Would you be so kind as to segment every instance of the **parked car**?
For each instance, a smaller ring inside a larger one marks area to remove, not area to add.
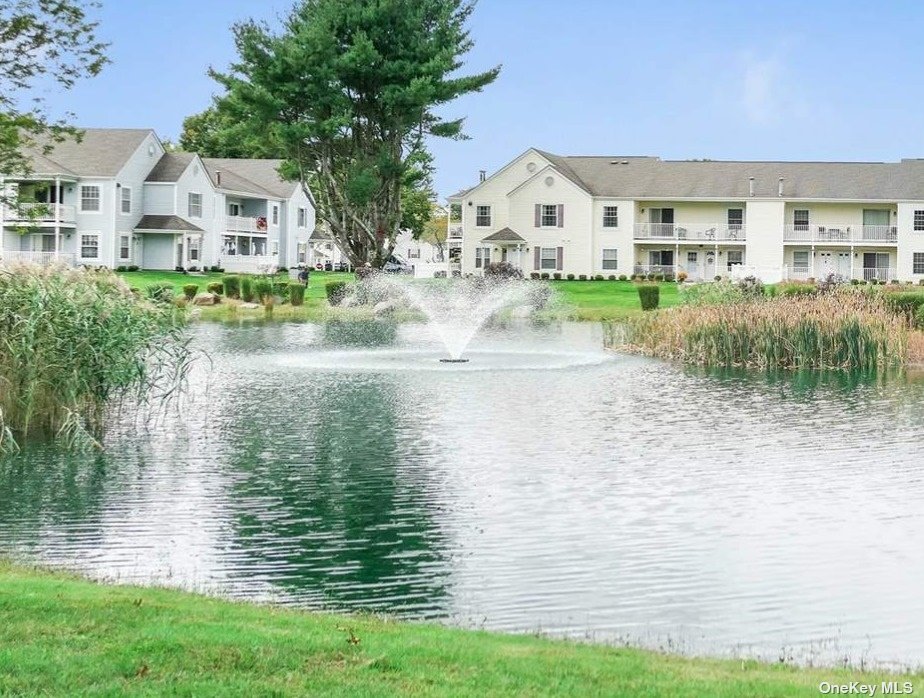
[[[343,261],[333,264],[333,271],[338,272],[349,272],[350,268],[349,264]]]
[[[414,268],[406,261],[396,256],[392,256],[383,266],[383,271],[387,273],[398,274],[414,274]]]

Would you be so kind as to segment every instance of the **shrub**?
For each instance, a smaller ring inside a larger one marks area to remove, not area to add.
[[[616,281],[617,279],[618,278],[614,275],[610,275],[606,278],[610,281]]]
[[[919,280],[918,285],[920,286],[924,286],[924,278],[923,278]]]
[[[365,266],[365,265],[356,268],[354,272],[355,277],[358,281],[362,281],[375,275],[379,271],[371,266]]]
[[[914,326],[918,329],[924,329],[924,306],[917,309],[914,319]]]
[[[604,279],[603,275],[596,275],[593,277],[595,281],[603,281]]]
[[[624,274],[623,274],[618,277],[618,280],[623,282],[627,281],[627,276]]]
[[[126,268],[128,272],[135,272],[139,271],[139,267],[136,265],[130,265]]]
[[[494,262],[487,265],[484,269],[484,276],[489,277],[507,279],[523,279],[523,273],[520,268],[508,262]]]
[[[818,289],[814,284],[795,282],[785,282],[778,285],[778,292],[780,296],[811,296],[817,294]]]
[[[268,300],[272,300],[273,295],[273,284],[268,278],[259,278],[253,281],[252,288],[251,298],[261,303],[266,304]],[[243,283],[242,285],[242,294],[243,292]]]
[[[542,272],[540,275],[541,280],[549,280],[550,276],[548,272]]]
[[[189,272],[197,272],[199,271],[199,267],[197,266],[191,266],[187,268],[188,273]]]
[[[852,286],[857,286],[860,284],[860,280],[855,278],[853,280],[852,278],[850,282]]]
[[[653,276],[653,280],[657,282],[662,282],[665,280],[665,276],[666,275],[658,273],[660,274],[654,274]]]
[[[223,294],[224,290],[223,284],[220,282],[210,282],[207,286],[207,292],[214,294],[219,295]]]
[[[290,286],[288,281],[275,280],[277,281],[271,281],[272,294],[281,298],[283,302],[289,302],[289,296]]]
[[[667,273],[663,275],[663,280],[667,282],[673,282],[675,281],[675,277],[673,273]]]
[[[583,274],[582,274],[578,276],[578,280],[581,281],[585,281],[587,280],[587,276]]]
[[[744,298],[759,298],[764,296],[764,286],[761,280],[753,276],[747,276],[738,281],[736,285]]]
[[[679,271],[677,275],[677,280],[679,283],[683,283],[687,280],[688,276],[687,272],[683,271]]]
[[[646,311],[658,309],[659,304],[660,288],[656,285],[650,284],[639,284],[637,288],[642,310]]]
[[[914,322],[919,310],[924,304],[924,293],[916,292],[891,292],[883,294],[886,305],[894,312],[904,315],[909,322]]]
[[[562,275],[560,272],[556,272],[551,276],[556,280],[560,280],[562,279]]]
[[[531,272],[530,275],[530,279],[535,280],[539,280],[540,278],[540,273],[538,272]]]
[[[720,275],[716,275],[715,277],[714,275],[714,281],[717,282],[721,282],[723,279],[724,278]]]
[[[572,281],[575,279],[575,275],[572,273],[570,273],[566,275],[566,279]]]
[[[735,303],[746,300],[744,293],[738,285],[727,281],[721,281],[713,283],[708,283],[686,286],[680,289],[680,305],[701,306]]]
[[[447,278],[447,272],[444,270],[434,271],[434,278]]]
[[[254,282],[252,278],[248,276],[242,276],[240,279],[240,296],[242,300],[249,303],[254,302],[255,297],[254,286]]]
[[[147,287],[146,292],[147,298],[152,301],[159,302],[172,302],[174,298],[174,292],[172,284],[166,283],[156,283]]]
[[[345,297],[347,284],[342,281],[333,281],[325,283],[325,291],[328,302],[331,306],[339,305]]]
[[[198,292],[199,288],[199,284],[187,284],[183,286],[183,294],[186,299],[190,301],[194,299]]]
[[[650,273],[645,276],[645,278],[649,281],[655,281],[656,277],[656,273]]]
[[[188,357],[172,305],[150,303],[135,296],[127,284],[112,272],[24,266],[11,266],[0,273],[0,338],[15,351],[0,351],[0,450],[15,450],[14,434],[20,440],[32,434],[55,435],[71,447],[97,444],[112,415],[107,408],[123,397],[145,394],[156,400],[164,395],[162,391],[153,392],[159,384],[165,390],[175,387],[166,378],[174,372],[180,372]]]
[[[224,294],[226,298],[236,299],[240,298],[241,282],[240,276],[230,275],[222,277],[222,282],[224,289]]]
[[[304,303],[304,297],[306,288],[303,284],[296,282],[289,282],[289,300],[292,306],[302,306]]]
[[[186,268],[178,265],[174,269],[174,271],[186,274],[187,272]]]
[[[127,271],[127,267],[123,265],[121,265],[116,267],[116,272],[121,272],[123,273]]]

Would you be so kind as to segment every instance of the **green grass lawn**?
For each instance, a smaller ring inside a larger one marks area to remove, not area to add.
[[[556,292],[561,304],[552,314],[578,320],[602,320],[619,319],[641,311],[636,285],[628,281],[571,281],[563,280],[548,282]],[[351,273],[312,272],[303,309],[279,307],[273,312],[280,319],[319,319],[319,314],[327,311],[325,284],[330,281],[352,281],[354,277]],[[183,284],[198,284],[202,292],[210,282],[220,281],[224,274],[217,273],[185,274],[169,271],[119,272],[130,286],[143,290],[154,284],[167,283],[172,284],[176,294],[182,293]],[[678,303],[678,285],[673,283],[660,283],[660,307],[669,307]],[[201,316],[206,319],[232,319],[239,316],[248,316],[246,311],[229,312],[227,307],[203,308]],[[263,310],[248,312],[262,316]]]
[[[670,697],[817,696],[820,681],[881,681],[886,677],[837,669],[802,669],[738,660],[687,659],[634,649],[622,649],[397,622],[379,618],[337,616],[234,603],[169,590],[100,585],[65,575],[12,566],[0,561],[0,695],[271,696],[452,696],[523,695]],[[924,687],[924,676],[900,677],[913,682],[918,690]]]

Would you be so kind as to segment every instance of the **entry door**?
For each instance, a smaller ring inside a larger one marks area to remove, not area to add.
[[[705,256],[705,262],[703,275],[706,280],[712,280],[716,275],[716,259],[714,251],[708,251]]]
[[[698,257],[698,251],[687,251],[686,269],[687,273],[690,278],[696,279],[700,279],[700,273]]]
[[[821,279],[825,279],[828,275],[836,273],[836,267],[833,253],[829,251],[822,251],[817,254],[816,276]]]
[[[841,277],[848,280],[852,274],[851,263],[852,257],[850,252],[839,252],[837,256],[837,269],[836,273]]]
[[[54,252],[55,248],[55,236],[52,234],[44,234],[40,235],[32,235],[31,242],[32,251],[37,252]]]

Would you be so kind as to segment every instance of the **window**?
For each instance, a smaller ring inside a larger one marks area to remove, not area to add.
[[[202,197],[201,193],[190,192],[188,195],[188,216],[191,218],[202,218]]]
[[[649,264],[652,266],[673,266],[674,260],[674,250],[653,250],[649,252]]]
[[[271,242],[271,254],[274,256],[278,256],[279,252],[279,241],[275,240]]]
[[[409,259],[420,259],[421,255],[420,248],[408,248],[408,252],[407,255]]]
[[[807,231],[809,228],[809,210],[793,210],[793,222],[794,230],[799,231]]]
[[[475,268],[481,268],[486,267],[490,262],[490,256],[491,250],[487,247],[483,248],[479,247],[475,249]]]
[[[733,266],[743,264],[743,252],[739,250],[730,250],[726,252],[727,258],[727,265],[728,271],[731,271]]]
[[[476,216],[475,225],[478,227],[491,227],[491,206],[487,205],[480,205],[476,207]]]
[[[603,206],[603,227],[608,228],[614,228],[618,227],[618,206]]]
[[[924,274],[924,253],[915,252],[913,255],[913,274]]]
[[[617,269],[617,249],[612,248],[610,249],[603,249],[602,260],[602,268],[605,270],[613,270]]]
[[[809,266],[809,251],[793,251],[793,270],[799,272],[808,272]]]
[[[86,259],[99,259],[99,234],[81,234],[81,246],[80,250],[81,258]]]
[[[119,256],[120,260],[129,260],[131,256],[130,236],[126,235],[120,235],[120,252]]]
[[[727,214],[727,223],[730,228],[740,230],[743,225],[743,209],[737,208],[733,209],[728,209]]]
[[[540,268],[544,270],[548,269],[555,270],[557,267],[557,248],[541,248],[540,264]]]
[[[306,262],[307,243],[297,243],[297,263],[302,264]]]
[[[307,227],[307,209],[303,208],[299,208],[297,216],[297,225],[302,228]]]
[[[188,247],[188,255],[189,261],[198,261],[200,258],[201,240],[199,237],[189,238]]]
[[[81,188],[80,208],[82,212],[99,212],[101,209],[101,191],[99,186],[95,185],[83,185]]]
[[[272,208],[272,225],[279,225],[279,206],[275,204]]]
[[[541,205],[541,212],[540,223],[541,227],[558,227],[558,206],[553,204],[554,205]]]
[[[130,214],[132,211],[132,188],[123,186],[121,189],[121,214]]]
[[[240,204],[236,203],[228,203],[228,215],[234,217],[240,216],[241,212],[241,208]]]
[[[924,231],[924,210],[914,210],[914,218],[913,227],[914,231]]]

